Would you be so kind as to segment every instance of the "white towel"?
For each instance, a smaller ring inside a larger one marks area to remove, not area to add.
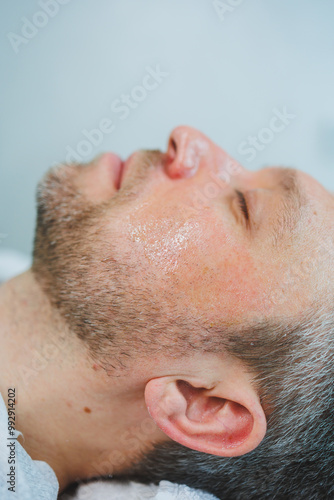
[[[59,498],[62,500],[217,500],[217,498],[210,494],[200,490],[196,490],[184,485],[174,484],[168,481],[160,481],[159,486],[151,484],[147,485],[131,481],[124,483],[114,480],[98,480],[79,486],[74,496],[64,495]]]

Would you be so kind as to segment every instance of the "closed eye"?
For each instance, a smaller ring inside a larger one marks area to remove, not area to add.
[[[238,202],[241,210],[244,216],[247,223],[249,222],[249,213],[247,203],[244,194],[238,190],[235,190],[236,193],[238,198]]]

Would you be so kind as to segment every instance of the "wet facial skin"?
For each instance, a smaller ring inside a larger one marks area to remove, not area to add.
[[[107,261],[117,268],[117,277],[123,290],[124,311],[132,299],[131,290],[149,290],[153,300],[177,314],[203,318],[209,323],[225,322],[231,324],[265,316],[297,314],[312,301],[315,293],[322,293],[330,281],[333,249],[333,217],[334,203],[332,195],[316,181],[305,173],[289,168],[270,167],[254,172],[246,170],[203,134],[189,127],[178,127],[171,132],[166,152],[141,150],[133,153],[124,164],[114,153],[106,153],[87,165],[62,165],[48,172],[39,187],[43,216],[39,219],[36,244],[45,262],[56,248],[63,261],[59,266],[53,262],[55,274],[67,268],[67,275],[74,270],[80,276],[80,259],[90,259],[89,274],[78,288],[87,287],[83,292],[94,294],[99,287],[106,291],[112,280],[101,266]],[[108,294],[99,293],[99,304],[105,303],[107,309]]]
[[[114,153],[105,153],[86,165],[60,165],[47,172],[37,188],[38,213],[32,272],[25,289],[28,297],[41,292],[47,314],[41,314],[41,338],[54,321],[52,337],[67,335],[75,347],[66,352],[64,364],[54,363],[49,378],[35,377],[53,401],[43,408],[51,416],[71,384],[81,414],[60,413],[69,436],[78,435],[67,461],[51,456],[61,478],[88,478],[97,472],[90,467],[120,449],[127,462],[104,472],[127,474],[137,458],[122,441],[122,433],[149,416],[157,426],[140,448],[144,455],[153,447],[173,441],[170,455],[163,447],[140,472],[148,479],[167,479],[201,487],[212,482],[200,452],[196,468],[189,470],[188,463],[196,463],[190,451],[204,452],[209,459],[241,456],[240,462],[223,462],[228,469],[225,478],[220,478],[222,464],[213,462],[210,467],[217,472],[217,493],[219,498],[227,485],[239,494],[241,482],[248,497],[250,481],[256,477],[260,491],[267,491],[266,480],[275,478],[270,495],[283,485],[295,454],[299,460],[293,469],[312,480],[314,460],[325,479],[333,467],[330,458],[323,468],[332,438],[332,332],[325,321],[317,329],[316,312],[332,310],[333,252],[333,196],[312,177],[291,168],[270,167],[254,172],[247,171],[207,137],[190,127],[179,127],[172,131],[165,152],[139,150],[123,163]],[[13,313],[15,327],[26,340],[33,334],[21,327],[37,329],[33,321],[23,316],[20,324]],[[40,429],[35,424],[35,456],[40,460],[40,441],[47,443],[47,433],[40,439]],[[67,433],[60,438],[61,449],[68,451]],[[38,300],[33,297],[33,317],[38,320]],[[262,386],[252,383],[259,373]],[[58,401],[50,389],[58,387]],[[31,398],[27,393],[26,406],[29,410]],[[320,464],[313,448],[319,448]],[[258,452],[248,461],[254,448]],[[63,369],[66,360],[71,369]],[[87,418],[96,420],[87,426]],[[6,304],[13,302],[11,294]]]

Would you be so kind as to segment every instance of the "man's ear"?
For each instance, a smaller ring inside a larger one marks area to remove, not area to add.
[[[216,382],[212,388],[206,388],[205,380],[195,379],[188,377],[182,379],[174,376],[165,376],[152,379],[145,386],[145,399],[148,410],[151,416],[162,431],[173,440],[185,446],[205,453],[227,457],[238,456],[248,453],[259,445],[266,433],[266,420],[265,415],[256,392],[247,376],[238,376],[232,380],[224,379],[222,383]]]

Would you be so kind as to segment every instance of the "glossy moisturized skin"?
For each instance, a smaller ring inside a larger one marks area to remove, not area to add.
[[[198,131],[187,127],[178,127],[171,134],[166,153],[138,151],[126,162],[120,189],[116,190],[112,183],[101,182],[101,172],[107,172],[114,159],[112,154],[104,154],[84,170],[78,171],[75,182],[89,202],[99,203],[112,200],[112,206],[107,207],[102,216],[105,229],[105,238],[116,243],[117,259],[125,259],[136,267],[136,285],[148,278],[153,289],[163,300],[164,290],[173,290],[179,308],[197,314],[204,314],[209,321],[218,321],[222,318],[228,322],[244,321],[248,317],[285,313],[296,314],[313,299],[309,292],[327,285],[325,260],[329,263],[332,253],[332,217],[334,205],[332,195],[310,176],[301,172],[297,172],[297,182],[303,193],[303,206],[301,216],[293,232],[288,223],[278,244],[271,233],[276,220],[283,211],[284,196],[279,184],[282,168],[266,168],[256,172],[249,172],[236,162],[223,150]],[[238,204],[236,189],[246,194],[249,213],[248,223]],[[289,300],[289,289],[293,293],[294,301]]]
[[[33,459],[47,461],[55,471],[62,489],[72,482],[107,474],[126,473],[141,453],[145,454],[157,444],[173,440],[195,450],[224,457],[244,455],[256,448],[266,434],[266,416],[253,376],[240,360],[226,352],[220,343],[227,331],[234,333],[234,326],[248,327],[248,320],[294,315],[298,324],[306,306],[316,298],[323,304],[333,277],[333,196],[308,175],[277,168],[248,172],[200,132],[188,127],[179,127],[171,132],[166,151],[137,151],[123,164],[114,153],[105,153],[87,165],[62,165],[47,172],[38,187],[38,213],[32,269],[3,285],[0,290],[1,345],[0,354],[0,390],[4,395],[9,386],[20,387],[18,418],[26,450]],[[285,193],[296,192],[296,185],[301,191],[301,199],[297,203]],[[247,200],[248,214],[239,202],[243,195]],[[279,233],[273,233],[280,219]]]

